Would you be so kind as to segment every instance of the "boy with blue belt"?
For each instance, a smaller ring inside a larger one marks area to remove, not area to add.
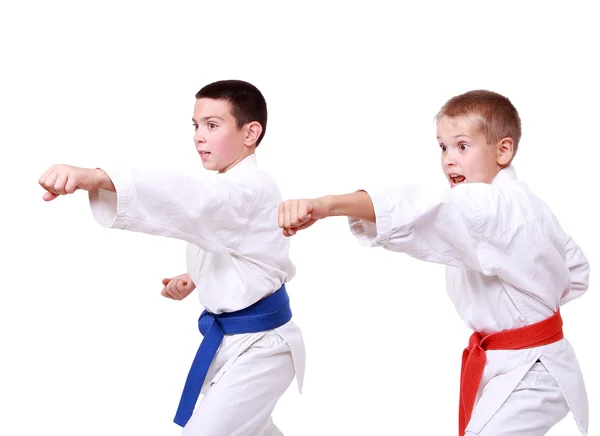
[[[52,166],[38,181],[45,190],[44,199],[48,201],[80,189],[88,191],[94,217],[102,226],[183,240],[187,242],[187,275],[164,281],[163,295],[177,299],[183,298],[195,288],[205,309],[199,320],[199,327],[204,337],[187,379],[175,420],[183,429],[183,436],[231,436],[282,435],[270,417],[274,407],[295,376],[301,389],[305,363],[305,352],[301,331],[293,322],[285,285],[295,276],[295,268],[289,257],[289,240],[282,236],[277,225],[277,212],[281,197],[275,181],[257,165],[255,150],[265,135],[267,120],[266,102],[258,89],[247,82],[229,80],[209,84],[197,92],[193,118],[195,146],[205,168],[217,172],[215,180],[189,177],[174,173],[113,168],[91,169],[60,165]],[[205,395],[195,408],[201,390]]]

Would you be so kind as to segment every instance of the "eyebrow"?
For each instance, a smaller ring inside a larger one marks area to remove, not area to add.
[[[200,121],[206,121],[212,118],[218,119],[222,121],[226,121],[223,118],[216,115],[211,115],[209,116],[200,118],[199,122]],[[197,124],[199,123],[192,117],[192,121]]]
[[[455,139],[461,137],[466,137],[470,139],[472,139],[469,135],[462,133],[459,134],[454,136],[453,138]],[[437,139],[441,139],[441,137],[439,136],[437,136]]]

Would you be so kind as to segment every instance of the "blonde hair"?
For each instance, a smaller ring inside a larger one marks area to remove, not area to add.
[[[450,98],[442,107],[434,119],[438,122],[442,117],[453,118],[467,118],[474,123],[480,132],[484,134],[488,143],[493,144],[507,137],[511,137],[514,143],[513,156],[516,154],[521,136],[521,120],[517,111],[509,99],[495,92],[484,90],[475,90]]]

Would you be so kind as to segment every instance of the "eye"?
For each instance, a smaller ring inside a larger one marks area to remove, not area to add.
[[[217,127],[217,124],[213,122],[208,122],[207,125],[209,129],[213,129]]]
[[[440,144],[440,147],[443,153],[444,152],[448,149],[447,148],[444,144]]]
[[[468,144],[467,144],[463,142],[459,144],[459,148],[461,151],[465,151],[468,147]]]
[[[192,124],[194,130],[197,131],[198,127],[198,125],[194,123],[195,124]]]

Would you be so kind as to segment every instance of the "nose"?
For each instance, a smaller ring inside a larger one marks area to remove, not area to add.
[[[204,143],[206,142],[205,138],[200,129],[197,129],[195,132],[193,139],[196,144],[200,143]]]
[[[456,166],[456,160],[451,154],[447,153],[442,158],[442,164],[445,169],[452,168]]]

